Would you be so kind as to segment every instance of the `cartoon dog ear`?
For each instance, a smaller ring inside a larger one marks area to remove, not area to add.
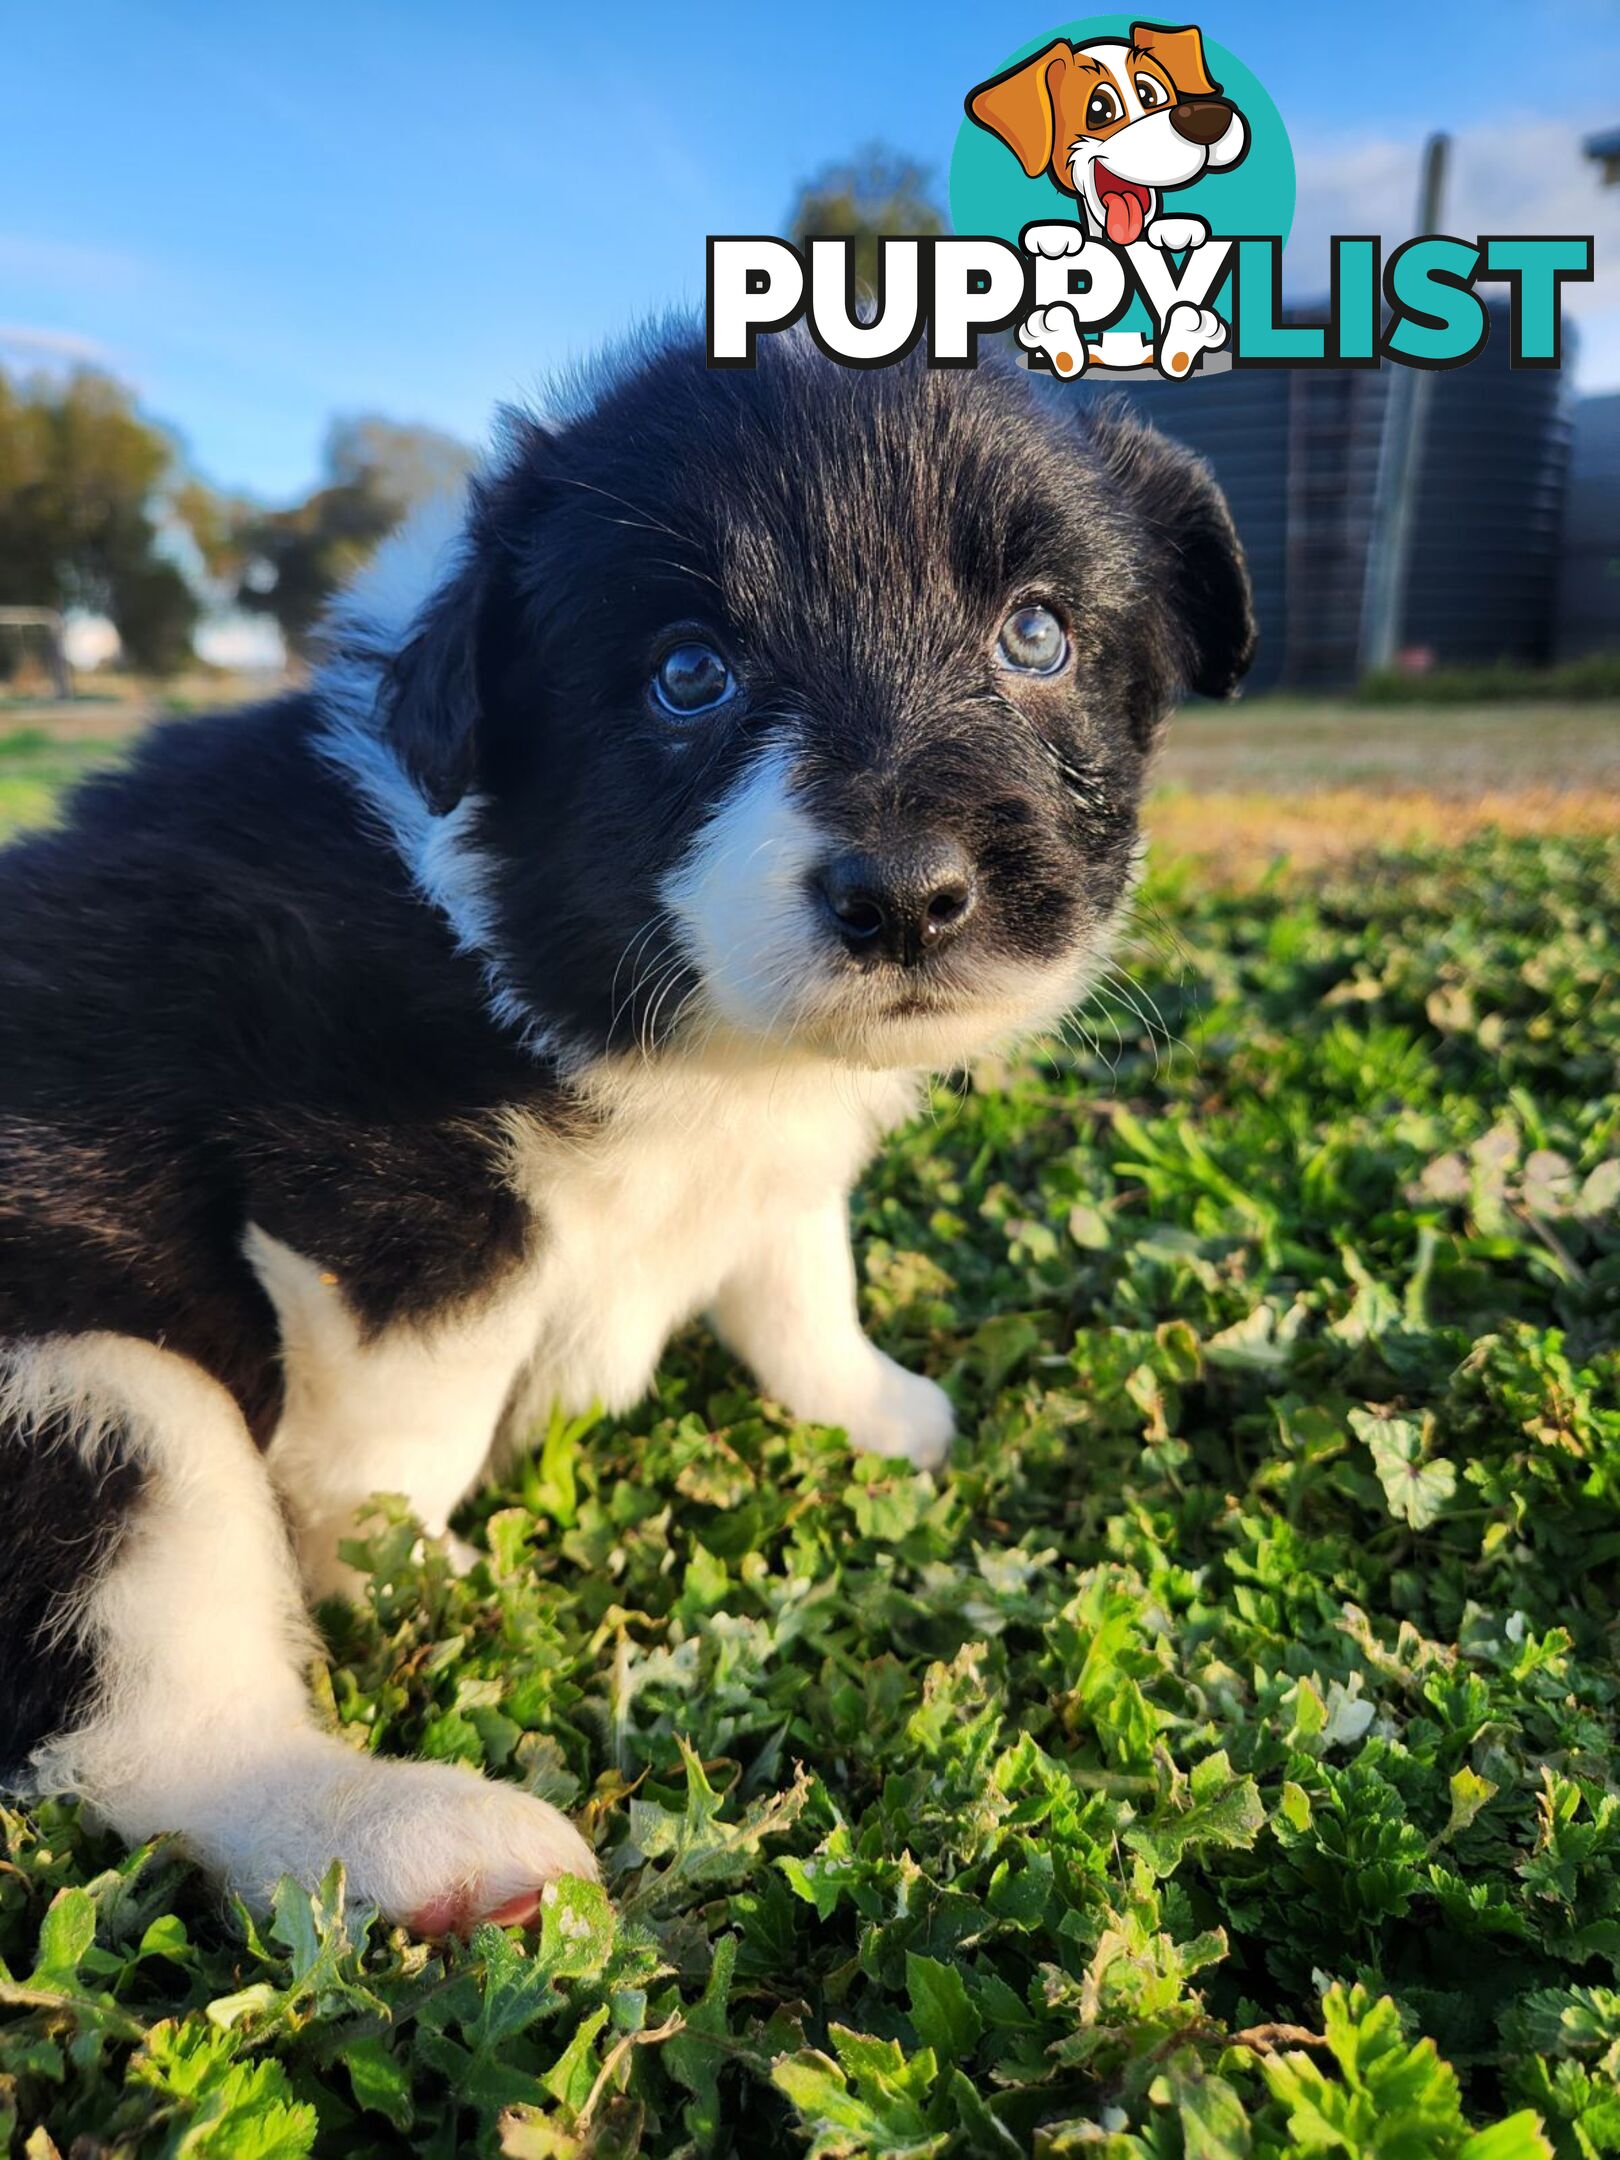
[[[1221,87],[1207,72],[1200,29],[1196,26],[1168,27],[1134,22],[1129,33],[1132,45],[1149,54],[1163,66],[1182,99],[1217,96]]]
[[[1073,60],[1073,47],[1059,39],[1040,53],[976,87],[966,98],[967,115],[1013,150],[1028,177],[1037,177],[1048,168],[1055,145],[1054,72],[1059,75]]]
[[[1252,664],[1257,638],[1250,581],[1244,554],[1225,497],[1205,461],[1117,407],[1099,406],[1089,420],[1089,440],[1113,482],[1142,519],[1160,565],[1156,581],[1167,598],[1175,653],[1174,674],[1184,686],[1211,699],[1231,696]]]

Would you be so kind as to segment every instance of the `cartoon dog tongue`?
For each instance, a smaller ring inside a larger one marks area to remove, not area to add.
[[[1105,213],[1107,238],[1116,246],[1127,246],[1139,239],[1144,227],[1144,210],[1141,191],[1128,185],[1113,184],[1115,176],[1108,174],[1106,178],[1098,177],[1099,198]]]

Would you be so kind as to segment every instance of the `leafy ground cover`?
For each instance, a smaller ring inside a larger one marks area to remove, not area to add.
[[[534,1939],[484,1928],[462,1949],[429,1948],[289,1887],[266,1919],[226,1907],[166,1844],[126,1857],[61,1805],[7,1815],[0,1883],[0,2112],[21,2152],[272,2160],[320,2154],[979,2156],[1451,2155],[1493,2160],[1620,2151],[1620,1795],[1613,1780],[1620,1578],[1619,847],[1597,838],[1484,837],[1225,887],[1184,862],[1152,887],[1135,966],[1066,1050],[936,1103],[872,1173],[861,1200],[869,1318],[880,1339],[953,1389],[967,1435],[938,1479],[864,1458],[763,1408],[697,1332],[668,1359],[657,1398],[629,1421],[553,1427],[533,1461],[464,1525],[488,1557],[464,1580],[393,1511],[371,1527],[366,1609],[329,1608],[323,1711],[358,1747],[463,1758],[578,1808],[603,1857],[606,1890],[564,1886]]]

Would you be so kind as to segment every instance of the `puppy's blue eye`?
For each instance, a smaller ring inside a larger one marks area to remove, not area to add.
[[[1003,623],[998,644],[998,657],[1004,666],[1022,672],[1047,675],[1056,673],[1067,660],[1069,649],[1063,626],[1053,612],[1044,606],[1028,605],[1013,611]]]
[[[727,700],[734,693],[735,681],[725,660],[713,647],[694,640],[677,645],[664,655],[652,679],[653,696],[666,712],[677,718],[689,718],[710,711]]]

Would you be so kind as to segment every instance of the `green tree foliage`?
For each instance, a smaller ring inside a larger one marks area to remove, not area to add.
[[[803,185],[790,212],[787,231],[798,245],[814,238],[846,237],[853,240],[856,276],[861,285],[875,292],[878,287],[879,241],[882,236],[936,237],[947,231],[944,215],[933,196],[933,177],[928,168],[879,144],[866,145],[848,160],[828,165]]]
[[[273,615],[292,648],[303,650],[331,592],[366,559],[386,533],[415,506],[458,485],[473,463],[471,451],[452,437],[428,427],[398,425],[374,415],[335,420],[326,441],[324,481],[306,500],[282,511],[250,511],[211,536],[217,565],[234,574],[235,594],[244,607]]]
[[[177,443],[139,413],[130,391],[103,373],[83,368],[64,378],[43,375],[15,381],[0,371],[0,604],[83,608],[112,617],[132,664],[151,673],[169,673],[187,658],[199,603],[180,568],[163,551],[161,535],[173,516],[173,492],[180,478]]]

